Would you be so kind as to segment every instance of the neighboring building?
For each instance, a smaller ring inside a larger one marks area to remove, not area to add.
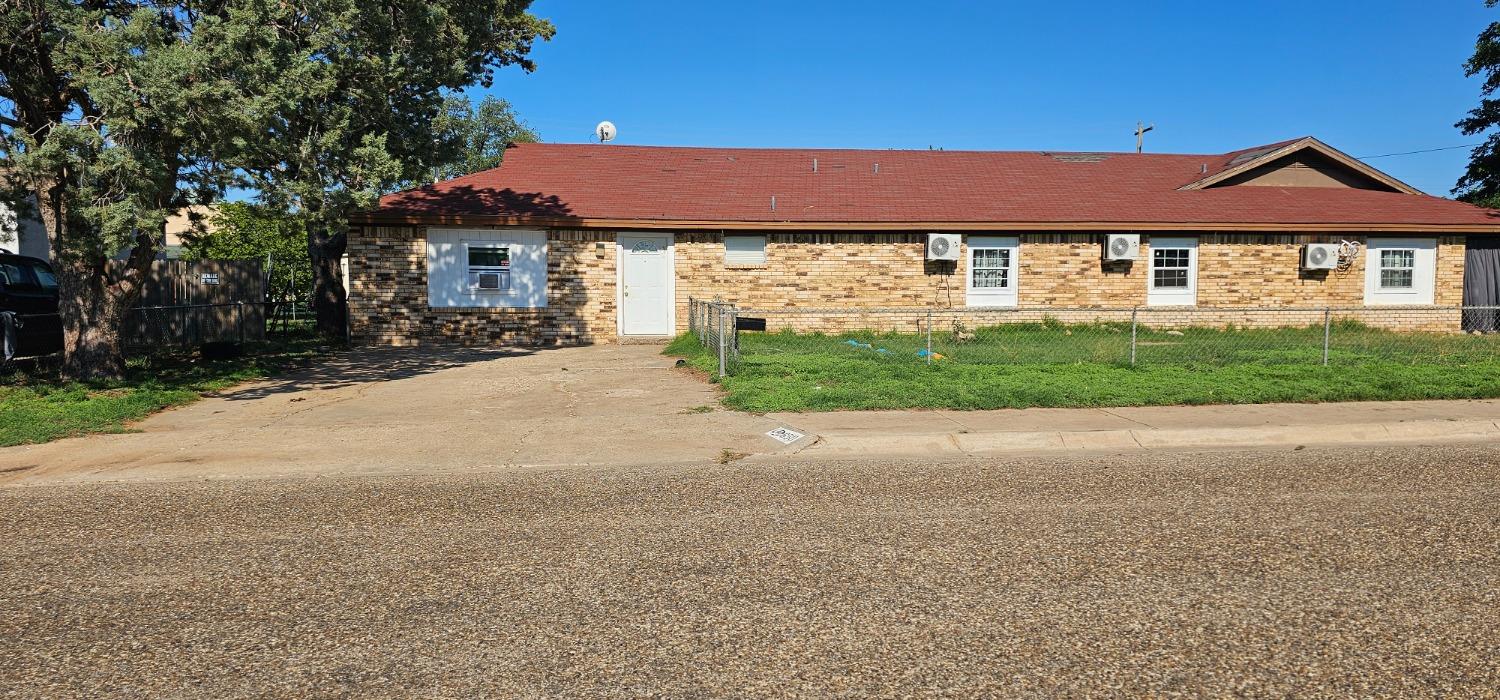
[[[30,256],[47,260],[51,259],[51,250],[44,226],[34,215],[18,215],[15,209],[4,202],[0,202],[0,251]],[[193,224],[189,216],[189,210],[202,216],[205,230],[212,230],[209,218],[214,210],[213,206],[194,206],[171,217],[166,221],[164,234],[165,244],[156,256],[160,261],[181,258],[184,243],[182,235],[191,232]],[[120,256],[125,256],[129,251],[121,251]]]
[[[747,307],[1021,307],[1059,310],[1168,305],[1207,307],[1363,305],[1457,305],[1465,301],[1466,243],[1483,264],[1500,270],[1500,212],[1429,196],[1310,137],[1217,155],[1106,153],[687,148],[549,144],[517,144],[499,168],[382,198],[378,208],[356,218],[350,236],[352,333],[363,342],[570,343],[611,341],[620,336],[665,336],[686,330],[688,298],[720,298]],[[1301,258],[1308,243],[1360,243],[1360,251],[1339,270],[1305,270]],[[1104,261],[1101,243],[1113,232],[1139,235],[1140,255],[1134,262]],[[931,232],[958,234],[957,261],[928,261],[924,252]],[[1470,288],[1470,299],[1500,301],[1500,289]]]
[[[35,216],[22,214],[13,206],[5,202],[0,202],[0,252],[24,255],[50,260],[50,246],[44,226]]]
[[[191,234],[206,234],[213,231],[212,218],[217,207],[211,205],[193,205],[168,218],[164,226],[164,245],[157,258],[171,260],[180,258],[184,251],[185,242],[184,237]],[[193,216],[200,217],[197,223],[198,231],[194,230]]]

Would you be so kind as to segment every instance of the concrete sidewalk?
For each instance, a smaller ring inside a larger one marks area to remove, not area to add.
[[[1024,409],[981,411],[894,411],[768,414],[773,419],[808,434],[796,455],[800,458],[848,459],[857,457],[986,455],[1055,452],[1105,452],[1255,448],[1500,441],[1500,400],[1363,402],[1328,404],[1275,404],[1074,409]]]

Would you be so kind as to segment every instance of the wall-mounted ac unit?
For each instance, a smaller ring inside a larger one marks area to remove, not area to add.
[[[1140,234],[1121,234],[1106,234],[1104,242],[1104,259],[1110,261],[1135,260],[1139,258],[1140,252]]]
[[[1311,243],[1304,247],[1302,257],[1302,268],[1309,270],[1331,270],[1337,267],[1339,260],[1339,244]]]
[[[930,261],[958,261],[960,253],[960,235],[949,233],[929,233],[926,248],[926,259]]]

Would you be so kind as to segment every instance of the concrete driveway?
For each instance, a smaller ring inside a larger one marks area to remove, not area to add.
[[[486,469],[534,466],[687,462],[719,458],[725,451],[755,454],[783,449],[763,433],[780,425],[772,419],[719,409],[714,387],[679,369],[654,346],[609,345],[546,350],[360,349],[330,359],[309,370],[242,388],[146,419],[136,433],[92,436],[0,450],[0,483],[151,478],[187,478]]]

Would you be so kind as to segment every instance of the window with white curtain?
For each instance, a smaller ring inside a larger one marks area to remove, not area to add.
[[[978,307],[985,306],[996,307],[1016,306],[1018,299],[1018,285],[1019,237],[981,236],[967,236],[967,305]]]

